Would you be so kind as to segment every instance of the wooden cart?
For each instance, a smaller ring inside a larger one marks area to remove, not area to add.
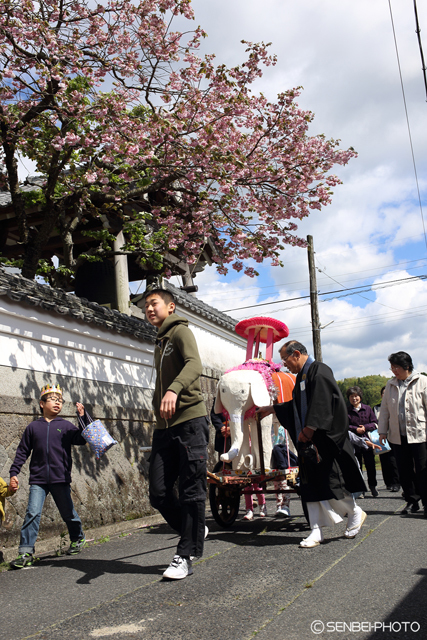
[[[298,467],[284,470],[270,470],[258,473],[246,474],[239,471],[231,471],[230,465],[219,462],[212,472],[208,472],[209,498],[212,515],[217,523],[222,527],[227,528],[232,526],[238,515],[241,496],[246,493],[276,493],[276,489],[267,489],[267,484],[275,480],[286,480],[289,488],[285,491],[299,494],[299,487],[297,483]],[[260,485],[261,489],[254,491],[250,486],[254,483]]]

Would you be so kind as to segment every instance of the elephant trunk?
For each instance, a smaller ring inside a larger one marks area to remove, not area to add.
[[[231,461],[238,456],[240,450],[242,445],[243,439],[243,415],[239,414],[237,415],[231,415],[229,424],[231,433],[233,438],[230,448],[228,452],[221,455],[220,458],[222,461],[227,462]]]

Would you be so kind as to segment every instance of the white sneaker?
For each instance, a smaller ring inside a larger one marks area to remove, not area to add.
[[[182,579],[193,573],[191,558],[184,558],[178,555],[175,555],[171,563],[164,573],[163,572],[163,577],[169,579]]]
[[[367,515],[361,508],[357,506],[352,515],[348,516],[347,528],[344,535],[348,538],[353,538],[359,533],[361,528],[367,517]]]
[[[259,516],[263,518],[264,517],[266,517],[267,513],[266,505],[264,504],[259,506]]]
[[[254,516],[253,511],[249,509],[248,511],[247,509],[245,516],[244,515],[243,519],[248,521],[252,520]]]
[[[282,506],[277,508],[275,516],[278,517],[290,517],[291,515],[290,510],[289,508],[285,506]]]
[[[206,539],[209,533],[209,529],[205,524],[205,533],[204,538]]]

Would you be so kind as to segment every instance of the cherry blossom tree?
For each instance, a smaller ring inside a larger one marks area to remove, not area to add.
[[[344,165],[355,155],[354,149],[340,150],[338,141],[307,133],[314,114],[297,107],[298,88],[281,92],[273,103],[252,91],[252,85],[262,74],[262,68],[277,62],[264,44],[245,43],[246,61],[235,67],[215,66],[214,55],[198,56],[196,52],[205,33],[200,27],[184,34],[173,29],[175,17],[193,20],[190,0],[106,0],[102,4],[73,0],[4,0],[0,9],[0,96],[1,174],[4,186],[10,193],[19,233],[15,258],[8,263],[21,266],[23,275],[32,279],[36,274],[62,273],[69,284],[82,261],[113,256],[115,235],[123,230],[125,243],[119,252],[139,257],[140,264],[165,271],[164,251],[176,251],[189,265],[195,262],[209,243],[219,272],[226,273],[229,267],[253,276],[256,272],[248,261],[279,263],[279,254],[286,244],[301,245],[305,242],[296,235],[296,221],[331,202],[332,188],[341,181],[330,171],[335,164]],[[41,177],[31,192],[22,190],[18,174],[18,157],[33,160]],[[62,244],[51,252],[59,258],[59,267],[42,257],[54,237]],[[90,250],[80,249],[82,236],[91,241]]]

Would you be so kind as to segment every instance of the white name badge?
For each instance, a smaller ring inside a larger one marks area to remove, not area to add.
[[[300,390],[303,391],[305,390],[305,381],[301,381],[300,386]]]

